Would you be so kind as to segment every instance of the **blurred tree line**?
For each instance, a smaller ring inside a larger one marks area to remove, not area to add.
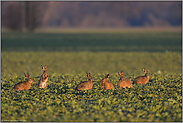
[[[128,1],[130,2],[121,1],[111,2],[113,1],[101,2],[96,1],[91,2],[87,1],[68,2],[62,1],[43,1],[45,2],[37,1],[1,1],[1,27],[10,29],[14,30],[27,31],[32,31],[37,28],[58,27],[120,27],[143,26],[164,26],[162,27],[169,26],[182,26],[182,1],[161,1],[163,2],[155,1],[148,2],[142,1],[139,2],[135,1]]]

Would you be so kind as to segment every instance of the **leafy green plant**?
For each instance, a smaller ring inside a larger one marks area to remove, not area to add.
[[[170,80],[174,78],[178,78],[173,81],[169,81],[165,83],[157,82],[155,83],[149,82],[145,85],[134,85],[133,88],[121,89],[115,87],[115,90],[109,90],[105,91],[100,87],[100,83],[96,83],[92,90],[87,90],[84,92],[77,92],[73,89],[78,84],[73,81],[75,75],[77,78],[85,78],[85,74],[72,74],[69,76],[66,74],[61,74],[62,78],[61,79],[59,74],[54,74],[49,77],[49,84],[47,88],[43,89],[38,88],[37,85],[39,79],[35,79],[35,81],[29,90],[19,91],[15,91],[9,88],[14,86],[14,83],[7,83],[5,79],[1,81],[1,97],[2,105],[1,109],[2,120],[13,119],[17,120],[36,121],[79,121],[101,121],[105,122],[109,121],[124,121],[128,122],[149,121],[159,121],[167,122],[175,121],[182,121],[182,95],[181,91],[182,87],[182,74],[167,74],[163,75],[163,80]],[[104,75],[99,73],[97,74],[93,74],[93,78],[97,81]],[[116,74],[112,74],[111,77],[113,81],[117,82],[120,78]],[[155,77],[159,74],[151,74],[150,80]],[[72,83],[65,83],[65,81],[72,81]],[[60,78],[60,83],[57,79],[54,78]],[[158,81],[158,78],[154,80],[154,81]],[[106,118],[107,115],[110,118]]]

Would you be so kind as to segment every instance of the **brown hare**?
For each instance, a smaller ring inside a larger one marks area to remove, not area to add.
[[[145,67],[143,70],[145,74],[144,76],[139,76],[135,78],[133,82],[135,83],[133,84],[146,84],[149,80],[149,73],[148,75],[149,70],[148,68],[146,72]]]
[[[21,90],[28,90],[30,88],[31,84],[33,81],[29,76],[28,72],[27,75],[24,73],[25,77],[27,77],[27,80],[22,82],[17,83],[14,87],[14,88],[16,91]]]
[[[109,74],[107,74],[105,78],[100,81],[101,83],[101,85],[105,91],[108,89],[114,89],[114,87],[112,83],[107,80],[107,79],[109,76]]]
[[[46,88],[48,85],[48,83],[47,83],[49,75],[48,74],[47,65],[46,67],[46,64],[44,68],[41,64],[41,66],[43,70],[43,74],[42,74],[38,84],[39,88]]]
[[[89,73],[90,74],[86,73],[88,78],[88,81],[83,81],[78,84],[76,88],[76,90],[80,91],[78,90],[84,91],[86,89],[87,90],[92,89],[93,85],[93,81],[94,82],[92,78],[91,79],[91,74]]]
[[[132,88],[132,81],[129,79],[125,79],[123,76],[123,71],[120,73],[119,71],[118,73],[120,76],[121,77],[119,81],[118,85],[120,89],[125,88],[126,90],[126,87],[131,88]]]

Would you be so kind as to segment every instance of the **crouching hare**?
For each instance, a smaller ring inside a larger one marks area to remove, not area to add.
[[[147,72],[144,68],[143,70],[145,74],[144,76],[139,76],[135,78],[133,82],[135,83],[133,84],[146,84],[149,80],[149,73],[148,75],[149,69],[147,69]]]
[[[78,90],[84,91],[86,89],[87,90],[92,89],[93,85],[93,81],[94,82],[92,78],[91,79],[91,74],[89,73],[90,74],[86,73],[87,77],[88,77],[88,81],[83,81],[79,83],[76,87],[76,90],[80,91]]]
[[[131,88],[132,88],[132,81],[129,79],[125,79],[123,76],[123,71],[120,73],[119,71],[118,73],[120,76],[121,77],[119,81],[118,85],[120,89],[125,88],[126,90],[126,87]]]
[[[30,88],[31,84],[33,81],[29,76],[28,72],[26,76],[25,72],[24,74],[26,78],[27,76],[27,80],[22,82],[17,83],[14,87],[14,90],[18,91],[19,90],[28,90]]]
[[[102,88],[106,91],[108,89],[114,89],[114,87],[112,83],[107,80],[107,79],[109,76],[109,74],[107,74],[105,78],[100,81],[101,83]]]

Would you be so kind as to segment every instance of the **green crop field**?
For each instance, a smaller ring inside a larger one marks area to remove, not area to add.
[[[182,122],[182,34],[181,30],[136,30],[95,30],[90,31],[86,30],[70,30],[51,32],[29,32],[25,33],[13,32],[2,32],[1,37],[1,121],[31,121],[74,122],[74,121],[81,122],[121,122],[119,121],[132,122]],[[133,88],[127,89],[119,89],[118,84],[120,77],[117,72],[124,71],[124,77],[133,81],[137,76],[144,75],[142,68],[149,68],[149,82],[145,85],[133,85]],[[87,80],[86,72],[90,72],[94,82],[93,88],[84,92],[75,91],[76,84]],[[25,80],[24,73],[29,73],[33,81],[29,90],[18,91],[12,90],[15,84]],[[41,65],[47,65],[49,75],[47,88],[43,89],[38,88],[38,82],[42,73]],[[110,74],[108,80],[112,82],[115,88],[114,90],[103,91],[99,81],[109,73]]]

